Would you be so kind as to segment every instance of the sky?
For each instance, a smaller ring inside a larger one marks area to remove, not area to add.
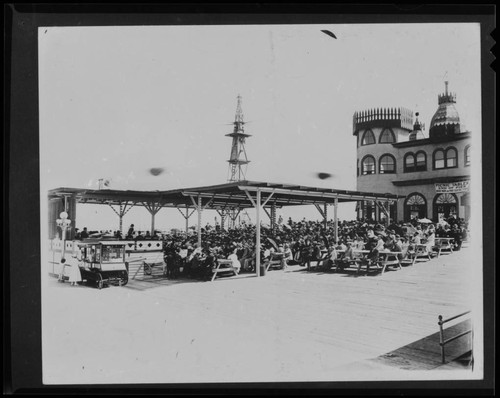
[[[49,189],[64,187],[97,189],[99,178],[109,179],[111,189],[164,190],[227,183],[231,139],[224,135],[232,132],[237,96],[241,94],[246,133],[251,134],[246,143],[246,151],[250,162],[246,176],[250,180],[356,190],[356,141],[352,134],[352,118],[355,111],[379,107],[405,107],[420,114],[419,118],[427,127],[437,107],[437,96],[444,91],[444,80],[449,81],[449,89],[457,95],[457,108],[463,125],[479,140],[481,135],[480,24],[458,24],[439,23],[433,24],[166,26],[39,27],[40,173],[42,219],[47,212],[46,194]],[[109,206],[79,205],[77,209],[77,228],[118,229],[118,218]],[[184,228],[184,218],[174,209],[163,209],[155,216],[157,229]],[[124,229],[132,222],[141,230],[149,230],[150,216],[145,209],[136,207],[124,216]],[[283,217],[321,219],[320,214],[313,206],[281,211]],[[354,204],[339,207],[339,219],[355,219]],[[202,223],[214,222],[215,212],[204,212]],[[317,179],[317,172],[331,173],[333,177],[326,180]],[[165,168],[162,174],[154,176],[148,172],[153,167]],[[322,28],[335,32],[337,40],[322,33]],[[197,221],[192,216],[190,226]]]

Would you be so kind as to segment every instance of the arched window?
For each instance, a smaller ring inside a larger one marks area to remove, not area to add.
[[[456,196],[452,194],[448,193],[444,193],[436,196],[435,201],[438,204],[456,204],[457,202]]]
[[[426,203],[425,199],[422,195],[418,194],[413,194],[413,195],[408,197],[406,201],[406,204],[409,205],[425,205]]]
[[[389,129],[385,128],[382,132],[379,139],[379,143],[395,143],[396,141],[394,133]]]
[[[458,202],[457,198],[455,194],[447,193],[443,193],[441,194],[437,194],[434,199],[433,214],[435,221],[443,219],[447,220],[447,219],[452,216],[459,217],[458,210]]]
[[[415,167],[416,171],[425,171],[427,170],[426,157],[426,153],[422,151],[418,151],[415,156],[416,158],[416,162]]]
[[[396,161],[394,157],[391,155],[387,154],[382,156],[381,156],[379,160],[379,173],[382,174],[386,174],[395,173],[396,171]]]
[[[363,159],[361,165],[361,171],[362,175],[375,174],[375,159],[370,155],[369,155],[364,158]]]
[[[470,145],[468,145],[467,147],[466,145],[464,152],[464,156],[465,166],[470,166],[471,162]]]
[[[368,145],[375,144],[375,138],[374,133],[370,130],[366,130],[363,136],[362,143],[361,145]]]
[[[434,169],[442,169],[446,167],[445,162],[445,155],[443,150],[436,150],[434,153]]]
[[[411,172],[415,171],[415,158],[413,154],[414,153],[407,153],[404,157],[404,172]]]
[[[457,150],[454,148],[448,148],[446,152],[446,167],[449,168],[453,168],[458,166],[457,157]]]
[[[413,193],[408,195],[406,199],[404,204],[405,220],[410,220],[416,217],[423,218],[427,217],[427,203],[425,197],[418,193]]]

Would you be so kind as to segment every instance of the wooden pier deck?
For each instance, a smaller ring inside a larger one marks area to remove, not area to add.
[[[412,377],[410,372],[399,375],[399,371],[426,371],[424,378],[439,379],[438,315],[449,317],[471,309],[474,275],[481,272],[481,264],[471,264],[471,249],[464,250],[380,275],[364,275],[309,272],[299,266],[290,267],[288,271],[271,271],[264,277],[242,274],[236,277],[220,278],[213,282],[169,281],[161,278],[133,281],[123,288],[113,287],[99,291],[88,287],[70,287],[48,280],[44,304],[44,381],[50,383],[181,383],[204,382],[262,382],[376,380]],[[467,352],[468,339],[449,350],[448,361]],[[74,347],[73,337],[84,331],[89,345]],[[470,376],[470,369],[465,368],[465,377]],[[449,325],[459,324],[463,318]]]

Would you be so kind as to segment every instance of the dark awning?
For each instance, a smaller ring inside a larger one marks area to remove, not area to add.
[[[248,208],[253,206],[248,197],[248,193],[253,193],[259,190],[264,196],[273,194],[268,205],[272,204],[277,207],[329,203],[333,204],[336,200],[340,203],[364,200],[390,202],[396,201],[404,196],[387,193],[376,193],[313,187],[297,185],[249,181],[245,180],[216,185],[161,191],[148,191],[114,190],[108,189],[92,190],[73,188],[58,188],[50,190],[48,194],[49,199],[63,196],[74,197],[80,203],[120,205],[126,202],[139,206],[154,203],[164,207],[193,207],[193,199],[200,197],[206,204],[207,208],[217,209],[230,208]]]

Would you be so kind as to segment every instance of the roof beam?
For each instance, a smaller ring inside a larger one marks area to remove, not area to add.
[[[397,196],[388,194],[379,196],[380,195],[366,195],[344,194],[331,192],[319,192],[304,190],[283,189],[273,188],[258,188],[247,186],[240,186],[239,189],[245,191],[255,191],[258,189],[264,192],[274,192],[280,194],[289,195],[293,195],[301,197],[307,196],[324,198],[333,199],[337,198],[345,200],[354,200],[352,201],[361,200],[397,200]]]

